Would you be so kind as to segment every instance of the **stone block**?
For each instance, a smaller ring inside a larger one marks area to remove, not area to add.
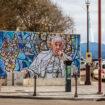
[[[2,80],[2,86],[7,86],[7,78],[3,79]]]
[[[23,72],[14,72],[14,83],[15,87],[16,85],[19,86],[23,86]]]
[[[13,82],[13,74],[11,72],[7,72],[7,86],[12,86]]]

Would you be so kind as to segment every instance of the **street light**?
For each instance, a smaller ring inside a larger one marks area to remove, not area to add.
[[[87,52],[89,52],[89,8],[90,2],[91,1],[87,0],[85,2],[87,9]],[[86,67],[86,76],[85,85],[91,85],[90,78],[90,66],[87,62]]]

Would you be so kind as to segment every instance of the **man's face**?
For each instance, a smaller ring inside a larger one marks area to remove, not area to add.
[[[62,39],[54,39],[51,45],[51,47],[55,56],[58,56],[60,51],[62,51],[63,47],[62,43]]]

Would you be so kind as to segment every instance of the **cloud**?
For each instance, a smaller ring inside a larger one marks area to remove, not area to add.
[[[69,16],[73,17],[75,23],[76,33],[80,33],[81,35],[81,42],[84,41],[82,42],[86,41],[87,36],[86,38],[87,31],[86,28],[87,24],[86,19],[87,18],[86,15],[86,7],[85,0],[52,0],[55,4],[56,2],[58,6],[62,8],[64,15],[71,15]],[[91,25],[93,33],[94,39],[96,41],[98,41],[98,0],[90,0],[90,5],[89,7],[91,19]],[[102,0],[102,12],[101,10],[102,14],[102,43],[105,43],[105,30],[104,32],[105,28],[105,10],[104,12],[105,8],[105,0]]]

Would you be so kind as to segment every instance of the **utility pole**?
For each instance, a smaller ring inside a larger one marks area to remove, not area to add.
[[[89,0],[86,0],[86,4],[87,12],[87,52],[89,52],[89,7],[90,3]],[[88,62],[86,65],[86,76],[85,85],[91,85],[90,78],[90,66]]]
[[[98,53],[99,67],[99,80],[98,84],[99,82],[98,87],[98,94],[102,94],[102,89],[101,91],[102,87],[102,82],[101,73],[102,67],[101,60],[102,62],[101,49],[101,0],[98,0]]]

